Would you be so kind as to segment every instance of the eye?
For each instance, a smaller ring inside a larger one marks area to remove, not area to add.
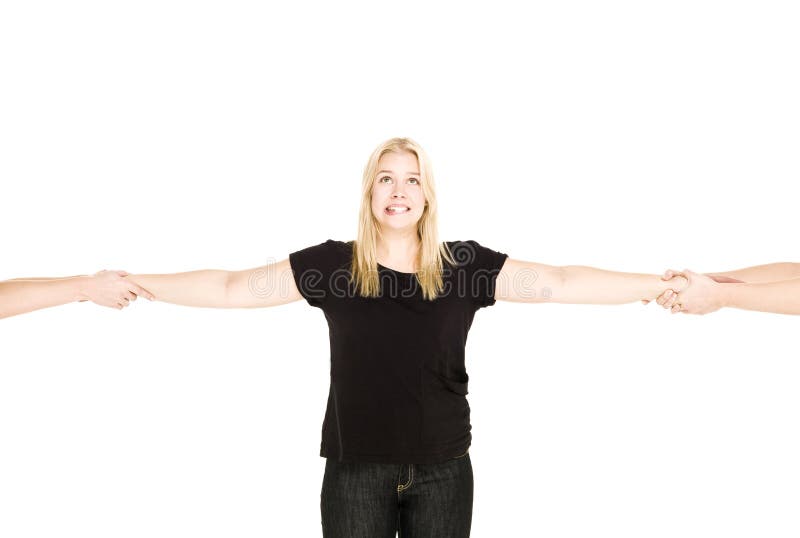
[[[417,182],[414,184],[419,184],[419,179],[417,178],[410,178],[409,181],[413,181]]]
[[[382,177],[377,181],[382,182],[383,182],[384,179],[392,179],[388,176],[384,176]]]

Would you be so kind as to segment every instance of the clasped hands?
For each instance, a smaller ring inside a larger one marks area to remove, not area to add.
[[[124,271],[104,270],[84,278],[80,289],[81,297],[80,302],[91,301],[99,305],[121,310],[137,299],[138,296],[144,296],[151,301],[155,299],[154,295],[127,278],[128,273]]]
[[[723,285],[727,283],[739,283],[743,281],[723,276],[711,276],[694,272],[687,269],[683,271],[670,270],[664,272],[662,280],[669,281],[676,277],[682,277],[686,278],[686,284],[680,289],[668,289],[656,298],[656,302],[664,308],[671,310],[672,314],[680,312],[691,314],[706,314],[720,309],[723,305]],[[646,304],[650,301],[644,300],[642,303]]]

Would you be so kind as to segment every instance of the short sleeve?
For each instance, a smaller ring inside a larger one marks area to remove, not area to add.
[[[508,255],[483,246],[473,239],[468,241],[458,242],[456,247],[460,252],[453,252],[457,259],[461,260],[467,270],[466,275],[468,279],[467,290],[477,309],[494,305],[496,301],[495,297],[496,281]]]
[[[298,290],[305,300],[312,306],[322,308],[331,295],[331,283],[332,273],[340,262],[339,258],[341,253],[336,241],[330,239],[325,242],[290,253],[289,260],[294,280]]]

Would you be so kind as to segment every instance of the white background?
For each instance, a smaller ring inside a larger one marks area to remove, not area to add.
[[[657,274],[667,268],[718,271],[776,261],[797,261],[797,210],[800,22],[791,2],[649,2],[429,3],[97,2],[4,2],[0,10],[0,278],[86,274],[105,268],[151,273],[256,267],[325,240],[355,238],[362,168],[375,145],[392,136],[411,136],[432,156],[441,210],[441,239],[470,239],[523,260]],[[499,304],[478,312],[467,345],[475,484],[472,537],[797,537],[800,533],[797,317],[728,310],[702,317],[669,314],[653,304],[613,306]],[[0,321],[0,536],[7,537],[195,537],[320,536],[319,498],[325,460],[317,455],[329,381],[328,329],[322,313],[302,302],[261,310],[196,309],[141,300],[122,312],[77,302]]]

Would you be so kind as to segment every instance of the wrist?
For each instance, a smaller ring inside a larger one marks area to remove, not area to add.
[[[92,281],[92,277],[87,275],[82,275],[73,277],[74,282],[73,289],[73,293],[74,301],[84,301],[89,300],[89,290]]]
[[[721,285],[717,284],[714,288],[714,291],[713,295],[719,307],[728,307],[732,305],[733,295],[734,289],[742,284],[729,284]]]

